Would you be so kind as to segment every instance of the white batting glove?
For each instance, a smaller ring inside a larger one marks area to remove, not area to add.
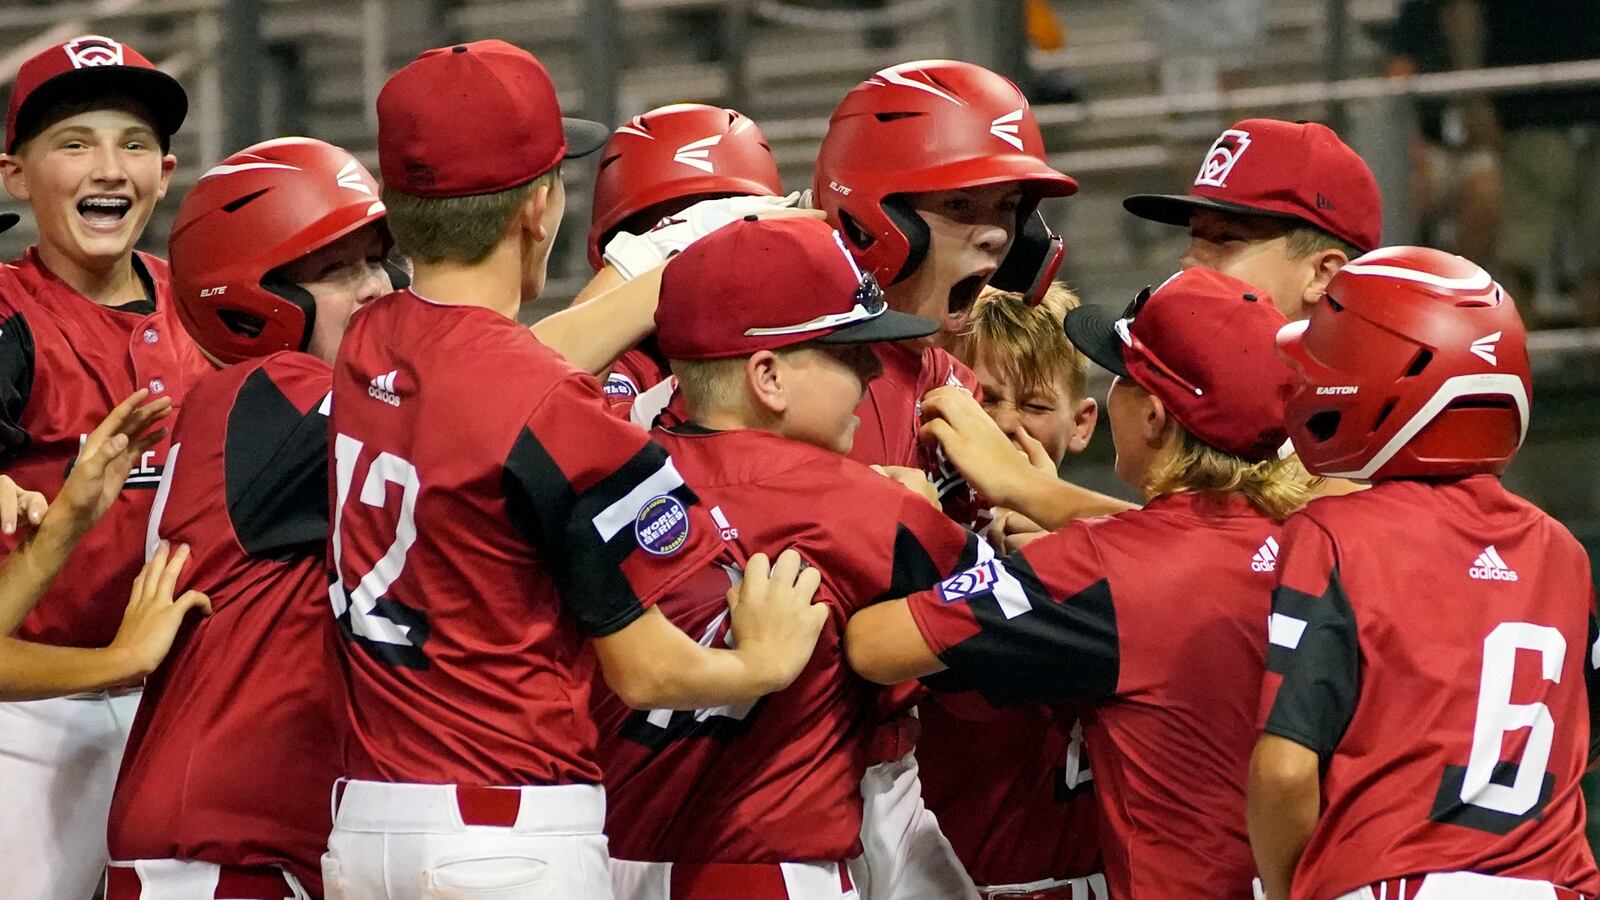
[[[618,233],[604,248],[604,261],[618,270],[625,280],[630,280],[661,265],[695,241],[723,226],[743,218],[793,206],[800,199],[798,192],[783,197],[743,196],[711,199],[699,202],[679,213],[662,219],[652,230],[641,235]]]

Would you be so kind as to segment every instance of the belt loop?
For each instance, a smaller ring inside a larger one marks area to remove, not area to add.
[[[346,785],[349,780],[347,777],[338,777],[332,785],[330,792],[330,823],[336,822],[337,818],[337,811]]]

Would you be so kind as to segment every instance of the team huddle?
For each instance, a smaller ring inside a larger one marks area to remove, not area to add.
[[[1600,891],[1578,779],[1594,759],[1600,637],[1587,555],[1561,525],[1500,484],[1528,429],[1532,389],[1524,326],[1512,298],[1476,263],[1429,248],[1382,246],[1379,188],[1364,161],[1323,125],[1248,118],[1221,133],[1185,193],[1127,197],[1128,213],[1190,230],[1190,249],[1114,317],[1054,280],[1066,249],[1037,208],[1080,187],[1050,165],[1027,99],[1005,78],[973,64],[933,59],[881,70],[835,108],[808,189],[786,193],[758,125],[735,111],[686,102],[606,127],[562,116],[550,76],[528,52],[491,40],[430,50],[390,77],[377,99],[379,178],[342,147],[291,136],[244,148],[206,171],[180,203],[165,260],[133,249],[178,163],[167,150],[188,109],[183,87],[118,40],[84,35],[25,61],[8,108],[0,180],[35,216],[39,243],[0,270],[0,619],[0,872],[18,900],[206,900],[494,898],[541,900],[1150,900],[1592,900]],[[599,155],[588,256],[596,274],[570,307],[527,327],[516,312],[539,295],[566,205],[563,161]],[[1061,479],[1104,416],[1136,507]],[[1087,394],[1090,363],[1114,376],[1103,404]]]

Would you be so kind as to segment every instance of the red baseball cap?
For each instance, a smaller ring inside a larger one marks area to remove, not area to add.
[[[1082,306],[1069,312],[1064,323],[1068,339],[1091,360],[1159,397],[1173,417],[1200,440],[1217,449],[1252,461],[1273,458],[1288,439],[1284,419],[1286,399],[1298,384],[1296,375],[1276,354],[1276,334],[1287,321],[1266,294],[1237,279],[1210,269],[1191,268],[1174,276],[1155,289],[1147,289],[1115,320],[1098,307]]]
[[[590,154],[603,145],[610,131],[597,122],[563,117],[552,81],[544,67],[530,53],[500,40],[485,40],[429,50],[389,78],[377,98],[380,172],[385,186],[414,197],[442,198],[494,193],[525,184],[554,168],[561,160]]]
[[[132,48],[111,38],[86,34],[49,47],[25,61],[18,69],[6,115],[6,152],[14,153],[19,143],[50,123],[49,112],[65,103],[101,98],[128,97],[146,105],[154,119],[152,124],[164,142],[179,130],[186,116],[189,101],[181,85]]]
[[[1224,131],[1212,145],[1187,195],[1136,195],[1124,199],[1124,209],[1142,218],[1188,228],[1193,208],[1298,220],[1323,230],[1367,253],[1381,244],[1382,206],[1376,179],[1361,157],[1324,124],[1267,119],[1247,119]]]
[[[806,218],[758,219],[752,216],[726,225],[693,243],[664,267],[656,318],[658,346],[668,359],[699,360],[744,356],[807,342],[842,344],[905,340],[933,334],[939,326],[932,320],[890,310],[875,277],[861,270],[836,230],[821,220]]]

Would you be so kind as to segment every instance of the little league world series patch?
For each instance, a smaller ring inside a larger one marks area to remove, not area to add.
[[[998,561],[991,560],[947,578],[936,586],[936,590],[943,604],[949,604],[965,601],[975,596],[992,592],[999,578]]]
[[[680,550],[686,543],[689,536],[690,524],[687,508],[679,499],[669,494],[663,494],[656,497],[645,503],[636,517],[634,529],[637,542],[642,549],[655,556],[669,556]]]

